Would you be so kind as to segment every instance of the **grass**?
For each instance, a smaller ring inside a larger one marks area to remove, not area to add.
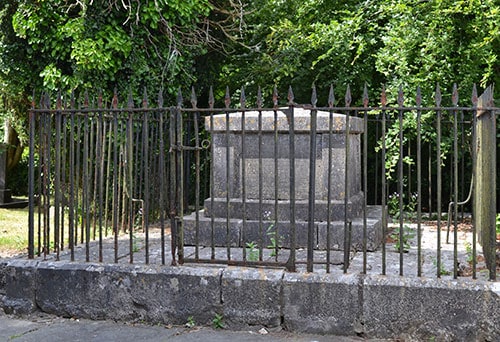
[[[0,257],[7,257],[27,252],[28,238],[28,208],[22,209],[0,209]]]

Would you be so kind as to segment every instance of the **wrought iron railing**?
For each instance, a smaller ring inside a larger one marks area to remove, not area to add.
[[[54,109],[46,93],[30,113],[30,178],[29,258],[38,257],[87,261],[173,264],[202,263],[285,267],[290,270],[355,272],[423,276],[477,276],[488,272],[488,279],[496,279],[495,255],[497,246],[495,227],[487,224],[496,213],[495,169],[488,178],[477,164],[478,156],[478,118],[494,118],[498,110],[493,105],[491,91],[479,99],[474,89],[470,106],[458,107],[458,92],[455,86],[450,107],[442,106],[438,87],[433,106],[423,106],[419,90],[409,106],[405,106],[402,90],[397,97],[397,104],[389,107],[384,90],[378,106],[370,106],[366,89],[359,107],[351,105],[351,95],[348,88],[343,106],[338,106],[331,88],[326,107],[318,106],[315,88],[309,105],[296,105],[290,88],[286,102],[281,107],[275,90],[271,108],[264,108],[262,95],[258,91],[255,108],[247,108],[244,89],[236,109],[231,107],[229,90],[222,107],[216,108],[212,92],[208,95],[209,108],[199,108],[193,91],[188,109],[180,95],[175,106],[165,108],[160,94],[157,107],[150,108],[146,94],[140,108],[135,108],[130,97],[126,108],[119,108],[116,93],[108,109],[99,96],[94,107],[86,96],[79,106],[73,96],[66,100],[59,94]],[[488,203],[466,202],[473,177],[483,190],[489,188]],[[482,244],[486,264],[479,258],[478,239]],[[442,233],[450,227],[453,234],[444,241]],[[451,205],[451,216],[446,216],[449,202],[461,205]],[[479,213],[479,205],[488,207],[486,213]]]

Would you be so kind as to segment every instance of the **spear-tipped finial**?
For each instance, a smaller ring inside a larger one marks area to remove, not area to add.
[[[383,85],[381,95],[381,103],[382,107],[386,107],[387,103],[387,97],[385,85]]]
[[[369,101],[367,86],[366,82],[365,81],[363,92],[363,105],[366,109],[368,107]]]
[[[128,96],[127,104],[128,108],[134,108],[134,103],[133,99],[132,90],[130,90]]]
[[[84,108],[88,108],[89,106],[89,99],[88,90],[85,90],[84,97]]]
[[[71,109],[75,109],[75,97],[74,88],[71,92],[70,99],[70,107]]]
[[[332,83],[330,86],[328,100],[328,106],[332,109],[335,103],[334,88]]]
[[[440,107],[441,105],[442,96],[441,93],[439,83],[438,83],[436,87],[435,94],[435,102],[437,107]]]
[[[145,88],[144,86],[143,93],[142,108],[148,108],[148,99],[146,86]]]
[[[242,86],[241,90],[240,99],[240,103],[241,109],[245,109],[246,105],[246,99],[245,90],[243,86]]]
[[[56,109],[61,110],[62,108],[62,101],[61,90],[58,90],[57,98],[56,103]]]
[[[350,106],[352,99],[350,87],[350,85],[347,85],[347,87],[345,97],[345,103],[346,107],[350,107]]]
[[[191,93],[190,101],[192,106],[192,108],[197,108],[197,98],[194,86],[192,86]]]
[[[474,82],[473,86],[471,98],[471,102],[473,103],[474,107],[476,107],[478,102],[478,94],[476,85]]]
[[[103,98],[102,91],[103,90],[99,89],[98,94],[98,107],[99,109],[103,108]]]
[[[164,102],[163,96],[163,92],[160,88],[160,91],[158,93],[158,98],[157,102],[158,104],[158,108],[163,108]]]
[[[312,86],[311,103],[313,107],[316,107],[317,101],[317,93],[316,88],[314,83]]]
[[[289,105],[293,105],[294,103],[294,94],[291,84],[288,89],[288,92],[287,97],[288,103]]]
[[[117,109],[118,107],[118,99],[117,88],[115,87],[114,89],[114,93],[112,101],[112,107],[113,109]]]
[[[215,103],[213,91],[213,87],[211,86],[210,85],[209,92],[209,108],[212,109],[214,108],[214,103]]]
[[[229,108],[231,103],[229,87],[227,85],[225,95],[225,99],[224,101],[226,109],[228,109]]]
[[[273,107],[276,108],[278,107],[278,98],[279,98],[277,89],[276,84],[273,88],[272,101],[273,99]]]
[[[421,105],[422,101],[421,90],[420,86],[417,86],[416,99],[416,104],[419,108]]]
[[[398,98],[397,100],[399,107],[403,107],[404,101],[404,95],[402,85],[399,86],[398,94]]]
[[[256,101],[257,106],[259,109],[262,108],[263,103],[261,87],[259,85],[257,93],[257,103]]]
[[[453,84],[452,99],[452,105],[454,106],[458,106],[459,96],[458,92],[457,85],[456,83]]]
[[[177,105],[178,107],[182,107],[183,101],[184,101],[181,88],[179,86],[177,96]]]

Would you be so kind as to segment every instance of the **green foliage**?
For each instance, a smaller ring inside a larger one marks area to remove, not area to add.
[[[270,244],[266,248],[271,249],[271,253],[270,256],[272,257],[276,257],[283,243],[283,237],[279,236],[275,226],[274,222],[269,225],[269,226],[266,231],[266,235],[268,236],[270,240]]]
[[[196,323],[193,316],[189,316],[185,325],[188,328],[192,328],[196,326]]]
[[[451,275],[451,272],[447,270],[446,269],[441,261],[440,265],[439,274],[442,275]],[[433,265],[437,268],[437,260],[436,258],[432,258]]]
[[[336,88],[337,98],[341,98],[348,83],[358,96],[355,100],[359,103],[363,85],[368,83],[372,98],[378,98],[382,84],[387,86],[390,103],[394,103],[397,90],[401,85],[406,93],[415,91],[417,84],[421,86],[424,100],[433,100],[433,93],[436,83],[441,83],[444,98],[450,98],[452,85],[454,81],[468,94],[460,100],[470,104],[469,96],[473,82],[479,82],[482,87],[500,80],[498,53],[500,46],[500,30],[497,24],[500,19],[500,5],[492,0],[459,2],[448,0],[416,2],[412,0],[382,1],[298,1],[258,0],[249,5],[252,11],[245,19],[247,27],[244,38],[247,48],[242,49],[222,68],[222,76],[226,82],[253,87],[260,84],[269,93],[275,84],[284,92],[290,83],[294,88],[297,102],[309,101],[310,95],[303,85],[315,83],[318,89],[327,89],[332,82]]]
[[[247,242],[246,245],[247,260],[250,261],[255,262],[253,261],[258,261],[259,257],[259,253],[257,244],[253,241],[251,242]]]
[[[222,315],[218,314],[217,313],[212,321],[213,327],[216,329],[222,329],[224,328],[223,317]]]
[[[500,214],[497,214],[496,217],[496,234],[499,235],[500,233]]]
[[[403,246],[402,244],[402,249],[405,253],[409,251],[411,247],[410,244],[410,240],[415,237],[415,233],[414,229],[413,229],[407,225],[404,225],[403,230],[402,240]],[[399,252],[401,248],[400,233],[399,229],[395,229],[391,235],[390,236],[391,239],[394,240],[394,249]]]

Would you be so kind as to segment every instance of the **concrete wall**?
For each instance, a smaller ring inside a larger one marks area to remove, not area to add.
[[[210,324],[216,314],[223,315],[224,324],[229,328],[240,328],[247,325],[274,327],[281,326],[290,331],[330,334],[358,335],[370,337],[396,337],[408,340],[451,340],[500,341],[500,283],[465,280],[389,277],[373,275],[302,273],[287,273],[282,270],[227,267],[170,267],[63,263],[16,260],[0,262],[0,305],[7,313],[22,314],[39,310],[53,314],[70,317],[135,321],[169,324],[185,324],[191,315],[198,324]]]

